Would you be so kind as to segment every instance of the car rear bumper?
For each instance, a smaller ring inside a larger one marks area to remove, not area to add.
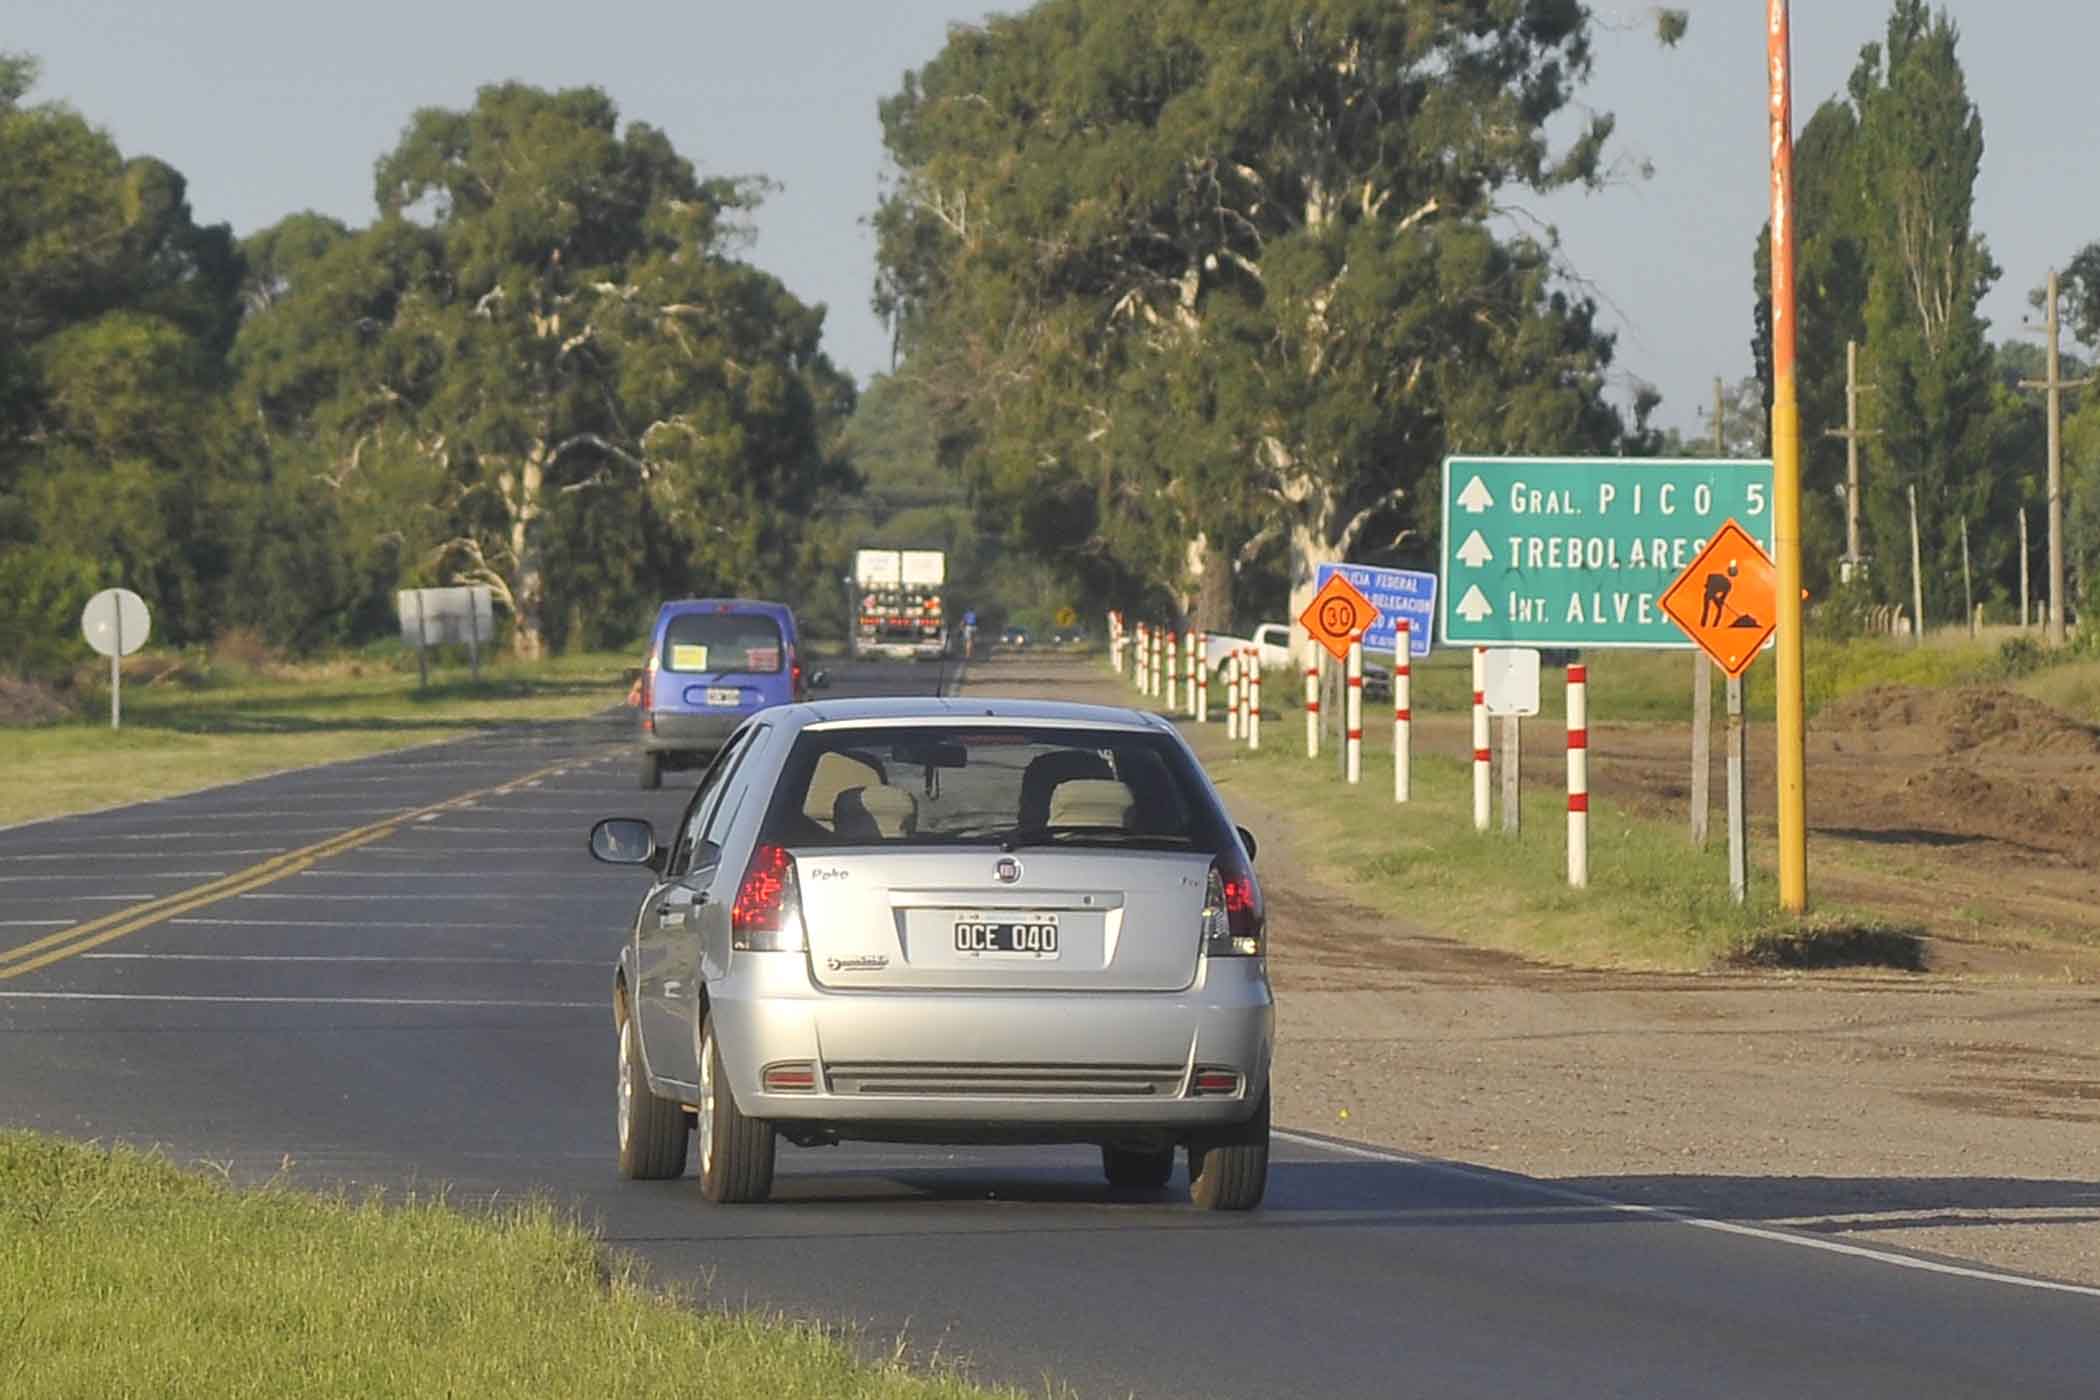
[[[1266,1089],[1273,1044],[1273,1000],[1261,959],[1206,959],[1193,986],[1173,993],[829,992],[813,986],[805,954],[735,954],[730,976],[709,985],[709,1000],[728,1077],[743,1113],[770,1121],[924,1128],[934,1141],[945,1124],[963,1141],[986,1129],[1099,1125],[1121,1128],[1192,1129],[1244,1121]],[[815,1090],[768,1093],[761,1078],[766,1067],[803,1064],[814,1068]],[[1194,1094],[1191,1077],[1198,1068],[1228,1070],[1240,1076],[1237,1093]]]
[[[759,707],[752,706],[691,713],[668,711],[652,711],[653,728],[643,728],[640,734],[641,746],[646,751],[685,751],[714,749],[724,743],[740,723]]]

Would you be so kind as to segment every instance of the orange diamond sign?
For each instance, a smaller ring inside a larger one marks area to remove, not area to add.
[[[1772,635],[1776,625],[1776,567],[1757,542],[1732,519],[1727,521],[1660,598],[1664,612],[1732,678],[1740,678]]]
[[[1361,591],[1337,572],[1331,576],[1298,619],[1314,639],[1339,661],[1346,660],[1351,637],[1372,630],[1382,614]]]

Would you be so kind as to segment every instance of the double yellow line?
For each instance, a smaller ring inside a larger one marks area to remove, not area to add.
[[[285,853],[207,883],[177,891],[0,952],[0,982],[16,978],[189,911],[265,886],[300,872],[325,859],[386,838],[408,823],[513,791],[588,761],[571,759],[528,772],[501,785],[461,794],[427,806],[408,810]]]

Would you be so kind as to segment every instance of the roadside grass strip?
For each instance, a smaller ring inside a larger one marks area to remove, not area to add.
[[[261,862],[208,883],[175,891],[0,951],[0,983],[27,974],[174,917],[262,887],[300,873],[320,861],[387,838],[414,821],[512,792],[590,762],[586,758],[570,758],[527,772],[500,785],[458,795],[424,807],[408,809]]]
[[[534,722],[584,717],[616,704],[623,694],[619,669],[633,658],[596,652],[539,663],[491,663],[478,683],[460,675],[435,675],[429,688],[417,691],[412,673],[276,679],[247,677],[194,689],[126,681],[121,730],[108,729],[106,695],[71,721],[26,727],[0,726],[0,827],[186,793],[270,774],[417,747]]]
[[[1471,826],[1471,762],[1418,752],[1412,760],[1412,801],[1394,803],[1391,750],[1364,753],[1361,786],[1341,783],[1332,762],[1279,746],[1257,752],[1206,753],[1207,767],[1239,819],[1261,836],[1263,810],[1279,810],[1293,834],[1289,853],[1322,880],[1349,889],[1358,902],[1437,933],[1542,960],[1583,966],[1686,971],[1726,966],[1919,968],[1923,954],[1919,931],[1835,908],[1798,920],[1779,909],[1770,877],[1753,863],[1750,899],[1740,907],[1729,900],[1724,839],[1702,852],[1691,847],[1681,824],[1635,816],[1592,790],[1588,890],[1567,887],[1565,796],[1528,786],[1520,835],[1511,838],[1496,827],[1483,834]]]
[[[26,1133],[4,1133],[0,1147],[0,1395],[79,1400],[124,1396],[365,1400],[369,1397],[708,1397],[712,1400],[982,1400],[1019,1393],[973,1387],[943,1365],[917,1371],[896,1357],[869,1363],[827,1329],[744,1313],[697,1310],[690,1300],[650,1290],[639,1268],[542,1202],[468,1215],[430,1197],[397,1202],[312,1195],[278,1185],[243,1191],[143,1152],[86,1146]]]

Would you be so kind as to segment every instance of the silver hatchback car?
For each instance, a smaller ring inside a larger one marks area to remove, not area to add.
[[[756,714],[720,750],[667,843],[639,819],[602,820],[590,835],[594,856],[655,873],[615,970],[619,1164],[628,1178],[678,1177],[695,1133],[703,1193],[714,1202],[762,1201],[771,1191],[777,1137],[809,1147],[851,1139],[934,1144],[1098,1143],[1111,1185],[1163,1188],[1185,1147],[1192,1200],[1207,1209],[1246,1210],[1261,1202],[1267,1174],[1273,1009],[1251,835],[1234,827],[1196,758],[1166,721],[1128,710],[1023,701],[913,698],[796,704]]]

